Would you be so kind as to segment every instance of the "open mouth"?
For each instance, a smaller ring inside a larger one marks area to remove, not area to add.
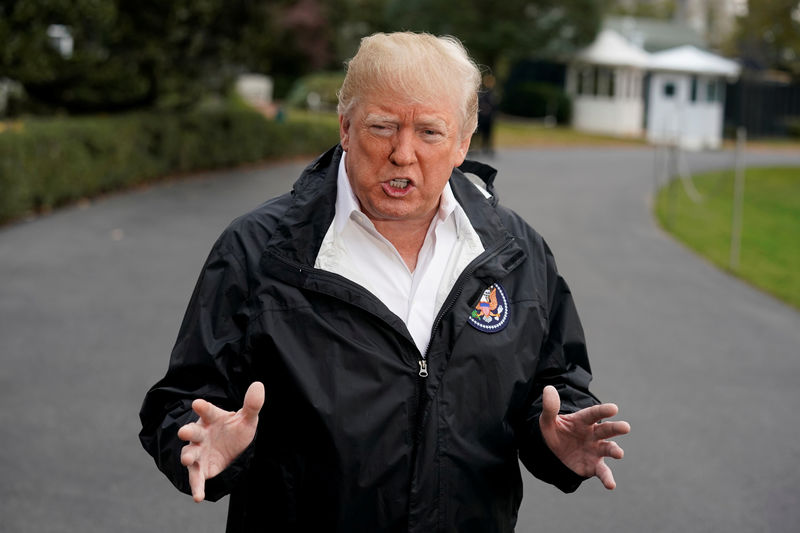
[[[381,186],[385,194],[394,198],[403,198],[412,193],[415,189],[415,185],[412,179],[408,178],[394,178],[387,181],[382,182]]]

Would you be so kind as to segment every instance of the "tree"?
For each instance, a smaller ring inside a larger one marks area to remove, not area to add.
[[[748,13],[737,20],[737,28],[733,42],[734,52],[738,54],[746,66],[756,70],[775,69],[785,71],[800,80],[800,2],[796,0],[770,0],[766,1],[748,1]]]
[[[493,69],[501,61],[536,54],[566,53],[591,41],[599,28],[603,0],[465,0],[457,5],[445,0],[164,0],[1,0],[0,5],[0,76],[18,80],[31,97],[56,107],[78,112],[111,111],[150,106],[181,107],[197,101],[205,92],[221,90],[234,75],[246,70],[271,74],[276,82],[276,92],[282,95],[292,80],[313,70],[341,68],[341,62],[354,54],[360,38],[373,32],[404,29],[459,36],[477,61]],[[72,55],[59,53],[47,32],[52,24],[61,26],[74,42]]]
[[[389,7],[389,0],[325,0],[331,6],[329,12],[331,25],[336,28],[335,37],[335,52],[337,61],[343,61],[352,57],[357,51],[361,38],[379,31],[387,31],[391,29]]]
[[[451,34],[461,39],[476,61],[494,70],[501,59],[514,59],[532,55],[557,56],[568,53],[591,42],[597,34],[602,18],[603,0],[507,0],[500,2],[489,0],[465,0],[456,4],[446,0],[389,0],[387,11],[389,24],[394,29],[423,30],[438,34]]]
[[[274,42],[267,54],[262,53],[261,58],[267,58],[270,69],[257,69],[262,72],[269,72],[275,80],[277,94],[281,95],[287,93],[292,83],[298,78],[313,71],[326,70],[337,64],[335,23],[341,19],[341,9],[337,10],[336,2],[328,0],[306,0],[274,1],[269,2],[270,20],[274,21],[271,30]],[[256,41],[262,33],[251,26]],[[258,65],[258,61],[250,61],[247,65]]]
[[[262,3],[245,0],[142,0],[135,2],[120,0],[57,0],[33,2],[24,0],[4,0],[0,6],[0,73],[21,82],[31,97],[54,106],[73,111],[110,111],[156,105],[170,107],[188,105],[206,91],[221,88],[246,56],[240,36],[248,32],[242,28],[260,28],[257,50],[265,52],[270,46],[270,13]],[[48,28],[55,24],[63,26],[74,41],[73,53],[69,55],[58,52],[48,35]]]

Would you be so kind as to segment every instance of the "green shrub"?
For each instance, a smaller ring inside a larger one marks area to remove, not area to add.
[[[291,120],[281,122],[271,121],[251,110],[230,106],[182,113],[135,113],[111,116],[40,119],[29,120],[19,127],[0,132],[0,222],[12,219],[31,211],[44,210],[87,197],[152,180],[171,173],[226,167],[278,157],[319,153],[338,141],[338,130],[335,121]]]
[[[319,96],[319,103],[318,108],[321,110],[334,110],[338,103],[338,99],[337,92],[343,83],[344,77],[344,73],[338,72],[323,72],[309,75],[297,80],[287,98],[287,103],[292,107],[306,109],[311,107],[309,104],[309,95],[313,93]]]
[[[507,114],[524,117],[538,117],[555,116],[558,124],[565,124],[569,122],[571,117],[571,101],[564,91],[560,87],[551,84],[535,82],[524,82],[507,87],[505,91],[501,105],[501,109]]]
[[[795,117],[788,117],[785,119],[786,131],[789,137],[797,139],[800,139],[800,115]]]

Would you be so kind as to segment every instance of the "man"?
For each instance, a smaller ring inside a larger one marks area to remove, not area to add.
[[[493,139],[493,132],[495,117],[497,110],[497,104],[494,93],[495,79],[490,73],[483,76],[483,86],[479,93],[479,105],[477,131],[480,137],[481,143],[481,151],[490,156],[494,154]]]
[[[339,102],[341,144],[311,163],[288,194],[272,200],[232,223],[212,249],[189,305],[165,377],[149,391],[142,408],[142,443],[173,483],[197,501],[231,495],[227,531],[513,531],[522,495],[519,460],[536,476],[570,492],[587,477],[598,476],[608,489],[616,483],[603,457],[622,458],[622,449],[607,439],[628,432],[627,422],[600,421],[617,414],[614,404],[599,404],[587,389],[591,377],[582,331],[570,294],[540,236],[492,196],[493,169],[464,159],[476,124],[479,72],[456,39],[402,33],[367,37],[348,67]],[[482,179],[478,187],[459,170],[459,166]]]

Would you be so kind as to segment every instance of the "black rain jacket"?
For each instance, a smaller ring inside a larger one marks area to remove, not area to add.
[[[480,176],[490,193],[496,170],[468,160],[450,178],[451,187],[486,249],[460,276],[436,318],[427,352],[421,355],[403,322],[363,287],[336,274],[313,268],[321,242],[334,216],[337,171],[342,149],[336,146],[307,167],[289,194],[275,198],[233,222],[214,245],[191,298],[165,377],[149,390],[140,411],[142,444],[177,488],[190,494],[187,471],[180,463],[179,427],[197,419],[189,404],[199,396],[227,410],[239,410],[247,387],[255,380],[263,381],[267,393],[254,442],[228,469],[205,484],[208,500],[230,494],[227,532],[304,531],[345,532],[512,532],[522,496],[519,460],[537,477],[569,493],[584,479],[566,468],[545,446],[538,424],[543,386],[553,384],[560,392],[563,413],[599,403],[588,389],[591,376],[582,330],[569,289],[556,270],[553,258],[543,239],[516,214],[485,197],[462,171]],[[487,287],[498,281],[508,297],[508,326],[489,334],[468,325],[467,319]],[[429,375],[421,378],[419,361],[425,356]]]

